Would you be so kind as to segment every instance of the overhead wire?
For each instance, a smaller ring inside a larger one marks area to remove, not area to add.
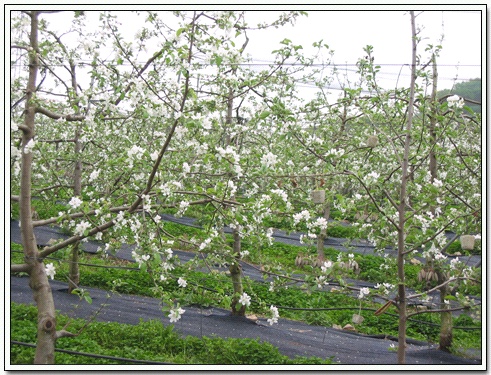
[[[348,307],[346,306],[342,307],[322,308],[318,307],[304,308],[299,307],[277,306],[278,309],[288,310],[307,311],[336,311],[355,310],[359,310],[361,307]],[[49,257],[49,259],[58,261],[60,263],[65,263],[70,264],[77,263],[84,266],[91,267],[110,269],[119,269],[129,271],[141,271],[140,268],[131,267],[115,266],[104,266],[95,264],[76,262],[59,258]],[[435,323],[428,322],[412,318],[408,318],[408,321],[424,324],[432,326],[439,326],[439,324]],[[218,293],[218,290],[202,285],[193,282],[189,282],[193,285],[199,288],[213,292]],[[476,327],[454,326],[453,329],[468,330],[480,330],[480,327]],[[376,311],[376,309],[370,308],[361,308],[361,310],[372,311]],[[385,315],[390,316],[398,317],[398,315],[389,313],[385,313]],[[16,250],[12,250],[12,252],[23,253],[20,251]]]
[[[55,352],[65,353],[66,354],[83,356],[100,359],[104,359],[117,361],[124,362],[144,364],[153,364],[160,365],[164,364],[167,365],[173,365],[174,363],[167,362],[163,362],[144,360],[133,359],[113,356],[104,355],[89,353],[70,350],[55,348]],[[20,341],[11,340],[10,343],[16,345],[30,347],[35,348],[38,346],[35,344],[22,342]]]

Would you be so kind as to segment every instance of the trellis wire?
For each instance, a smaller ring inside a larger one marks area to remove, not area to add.
[[[320,307],[306,308],[282,306],[275,306],[279,309],[287,310],[310,311],[329,311],[352,310],[359,310],[361,307],[330,307],[326,308]],[[80,265],[83,265],[89,267],[96,267],[110,269],[118,269],[134,271],[142,271],[138,268],[134,267],[110,266],[105,266],[86,263],[82,263],[76,262]],[[218,290],[199,284],[189,281],[188,282],[189,284],[202,289],[202,296],[204,296],[204,291],[206,290],[212,292],[218,293]],[[413,322],[433,326],[440,326],[436,323],[433,323],[411,318],[406,319]],[[452,329],[471,330],[481,330],[481,327],[473,327],[453,326]],[[66,263],[74,263],[71,261],[53,257],[49,257],[49,259],[55,260]],[[361,308],[361,310],[372,311],[377,311],[373,308]],[[398,314],[384,313],[384,315],[398,317]],[[202,327],[200,327],[200,334],[202,338]],[[14,250],[13,252],[23,253],[23,252]],[[230,293],[225,296],[231,297]],[[253,300],[251,298],[251,302],[258,302]],[[202,306],[200,306],[200,311],[202,311]]]

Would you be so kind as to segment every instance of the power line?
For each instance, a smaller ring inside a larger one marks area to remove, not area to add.
[[[112,356],[95,354],[91,353],[81,352],[63,349],[55,348],[54,350],[57,352],[73,355],[85,356],[93,358],[113,360],[117,361],[134,363],[147,364],[156,364],[160,365],[163,364],[168,365],[172,365],[175,363],[153,361],[133,359]],[[11,344],[22,346],[37,348],[36,344],[22,342],[11,340]]]
[[[222,63],[221,66],[231,67],[242,66],[269,66],[273,65],[278,66],[288,66],[311,67],[356,67],[358,63],[343,63],[339,64],[335,63],[315,63],[311,64],[301,63],[289,63],[287,62],[279,63],[273,62],[262,62],[240,63]],[[481,67],[481,64],[438,64],[438,67]],[[376,66],[395,66],[399,67],[410,66],[410,63],[377,63]],[[95,64],[82,61],[77,64],[81,67],[85,65],[94,67],[105,66],[104,64]],[[63,67],[67,64],[63,64],[39,64],[38,67]],[[205,67],[216,66],[209,63],[200,63],[199,67]],[[11,67],[28,67],[28,64],[12,64]],[[121,63],[116,66],[126,66],[133,67],[135,64],[127,63]],[[143,65],[147,62],[138,62],[134,63]]]

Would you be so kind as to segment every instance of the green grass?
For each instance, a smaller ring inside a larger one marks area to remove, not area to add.
[[[288,288],[276,288],[274,294],[268,291],[269,284],[256,282],[244,278],[245,291],[252,297],[253,302],[248,312],[262,315],[271,304],[278,306],[300,308],[355,308],[359,306],[359,300],[341,293],[321,292],[314,288],[300,288],[292,286]],[[81,280],[80,285],[105,289],[113,289],[121,293],[149,296],[155,296],[154,291],[155,284],[151,275],[138,269],[135,264],[110,258],[104,260],[98,256],[81,253],[80,262],[104,266],[119,266],[132,267],[132,270],[113,268],[98,268],[81,265]],[[204,274],[200,272],[192,272],[187,275],[188,286],[185,291],[177,286],[176,280],[171,279],[167,282],[159,283],[159,287],[184,305],[198,304],[204,306],[214,306],[228,309],[230,300],[226,296],[231,294],[232,288],[230,278],[220,273]],[[311,267],[297,268],[294,264],[295,258],[299,251],[312,255],[317,254],[314,247],[301,247],[275,242],[270,246],[264,246],[259,249],[245,239],[242,244],[242,250],[249,250],[248,261],[258,264],[281,265],[285,271],[305,274],[313,276],[314,272]],[[280,308],[281,317],[327,326],[351,324],[351,319],[356,310],[306,311]],[[367,334],[383,334],[397,336],[398,332],[397,310],[393,306],[387,313],[377,317],[370,311],[361,311],[365,321],[356,327],[359,332]],[[355,259],[360,267],[359,279],[375,282],[393,282],[394,275],[380,269],[383,259],[377,256],[355,254]],[[417,320],[435,324],[427,325],[417,322],[409,322],[407,333],[408,337],[424,341],[438,342],[440,314],[423,314],[417,316]],[[454,345],[455,349],[480,347],[481,343],[480,331],[471,331],[454,330]],[[54,253],[60,260],[47,260],[56,264],[57,268],[56,279],[66,282],[68,273],[67,264],[69,249]],[[203,236],[202,230],[173,223],[165,223],[167,231],[180,235],[184,233],[190,237]],[[407,287],[418,286],[417,275],[419,267],[409,263],[405,265]],[[17,263],[22,262],[21,245],[11,244],[12,262]],[[462,289],[467,294],[480,295],[482,286],[469,284]],[[340,251],[330,248],[325,248],[326,259],[335,260]],[[473,327],[480,327],[480,323],[472,320],[463,323],[456,318],[454,326],[463,325]],[[363,307],[377,309],[379,306],[364,300]],[[178,267],[173,272],[176,278],[181,275],[183,270]],[[358,276],[352,273],[349,276],[354,278]],[[227,235],[229,243],[231,237]],[[115,287],[114,280],[118,281]]]
[[[48,219],[54,217],[58,217],[58,213],[61,211],[66,211],[67,206],[63,204],[39,199],[32,199],[32,208],[36,213],[34,219],[39,220]],[[19,202],[11,202],[11,219],[19,220]]]
[[[250,365],[271,364],[291,365],[296,364],[331,364],[332,360],[313,357],[299,357],[291,359],[280,353],[278,349],[268,342],[262,342],[257,339],[247,339],[208,337],[201,338],[192,336],[182,337],[174,331],[173,326],[165,326],[159,321],[141,321],[136,325],[131,325],[116,323],[93,322],[77,337],[63,338],[57,341],[57,348],[86,353],[93,353],[106,356],[180,364],[246,364]],[[11,340],[29,343],[36,343],[36,307],[11,303]],[[87,357],[62,353],[56,353],[55,361],[57,365],[72,364],[128,364],[122,361]],[[34,349],[16,345],[11,346],[11,365],[32,364]],[[81,319],[70,319],[69,331],[76,332],[85,325],[85,321]],[[68,316],[58,314],[57,319],[58,330],[68,322]]]

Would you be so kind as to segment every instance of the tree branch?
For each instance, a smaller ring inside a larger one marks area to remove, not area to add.
[[[369,196],[371,200],[375,206],[378,212],[382,214],[398,231],[400,226],[396,224],[394,220],[387,215],[386,214],[380,207],[368,188],[360,178],[354,173],[348,170],[344,170],[344,174],[354,176],[359,182],[363,187]]]
[[[468,307],[463,306],[461,307],[452,308],[444,309],[440,309],[424,310],[413,312],[406,315],[407,318],[417,315],[428,313],[447,312],[458,311],[468,309]]]
[[[75,337],[79,335],[77,334],[75,334],[65,330],[59,330],[58,332],[57,330],[54,336],[56,340],[63,337]]]
[[[426,291],[422,293],[415,294],[407,296],[407,299],[413,299],[430,293],[434,291],[438,290],[442,287],[450,283],[459,279],[465,279],[460,277],[456,277],[454,278],[450,278],[444,282],[438,285],[433,288]]]
[[[27,274],[30,270],[30,265],[26,264],[12,264],[10,267],[10,272],[15,273],[22,272],[26,272]]]
[[[59,119],[69,121],[69,122],[76,121],[81,121],[85,119],[86,117],[85,115],[81,115],[73,114],[66,115],[53,112],[42,107],[36,107],[34,112],[42,114],[52,119],[59,120]]]

